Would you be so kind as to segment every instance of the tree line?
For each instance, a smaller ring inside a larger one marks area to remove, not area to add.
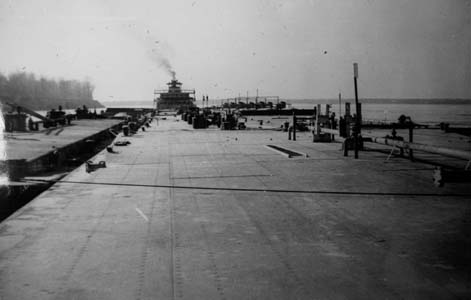
[[[71,109],[86,105],[89,107],[103,107],[98,102],[93,100],[93,95],[94,87],[89,81],[67,80],[62,79],[56,80],[41,77],[37,78],[34,74],[23,72],[15,72],[6,76],[0,72],[0,98],[1,102],[12,102],[18,105],[22,105],[34,110],[46,110],[56,108],[60,105],[65,109]]]

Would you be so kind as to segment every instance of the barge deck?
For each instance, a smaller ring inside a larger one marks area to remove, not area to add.
[[[287,141],[286,133],[271,131],[247,131],[193,130],[187,123],[168,117],[144,131],[127,138],[132,144],[117,149],[116,153],[103,152],[95,160],[106,160],[106,167],[87,174],[84,166],[79,167],[5,221],[0,224],[0,295],[6,299],[375,299],[402,298],[451,299],[470,297],[470,189],[468,183],[451,183],[441,188],[433,186],[430,165],[393,157],[385,164],[385,154],[371,151],[363,152],[358,160],[343,156],[338,143],[312,143],[312,135],[299,132],[297,141]],[[265,146],[272,145],[307,155],[290,158]]]
[[[61,148],[67,145],[89,137],[101,131],[106,130],[120,123],[120,120],[108,119],[99,119],[95,120],[91,119],[74,120],[73,124],[65,126],[60,126],[53,128],[44,129],[38,132],[17,132],[9,133],[5,132],[3,137],[6,142],[6,157],[9,159],[26,159],[28,160],[36,158],[52,150],[54,147]]]
[[[115,135],[110,130],[119,130],[120,120],[101,119],[97,120],[77,120],[71,125],[45,129],[40,131],[14,132],[3,133],[3,145],[2,153],[6,158],[0,161],[0,221],[22,206],[51,185],[47,183],[27,183],[19,180],[27,176],[34,176],[38,178],[59,178],[104,148]]]

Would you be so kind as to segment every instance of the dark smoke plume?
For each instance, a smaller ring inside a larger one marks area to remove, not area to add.
[[[171,75],[174,80],[176,76],[176,72],[173,69],[168,59],[160,56],[158,59],[159,65],[165,69],[169,74],[170,75]]]
[[[170,61],[155,49],[152,49],[152,59],[157,61],[158,65],[164,69],[175,81],[176,78],[176,73],[171,65]]]
[[[152,33],[144,24],[138,24],[131,27],[126,27],[126,32],[137,41],[145,48],[146,55],[154,62],[156,62],[158,66],[164,69],[166,73],[170,75],[172,79],[176,79],[176,73],[167,57],[163,52],[168,52],[168,50],[172,48],[164,41],[160,41],[158,37]]]

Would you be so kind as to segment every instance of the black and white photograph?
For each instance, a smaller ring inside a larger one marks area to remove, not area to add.
[[[471,0],[36,0],[0,0],[0,300],[59,299],[170,299],[471,299]]]

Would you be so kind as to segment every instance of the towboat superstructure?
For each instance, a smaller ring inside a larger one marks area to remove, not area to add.
[[[157,111],[170,111],[187,110],[190,108],[195,106],[194,102],[195,100],[195,90],[185,90],[181,88],[182,84],[175,77],[168,84],[168,90],[154,90],[154,99],[155,107]]]

